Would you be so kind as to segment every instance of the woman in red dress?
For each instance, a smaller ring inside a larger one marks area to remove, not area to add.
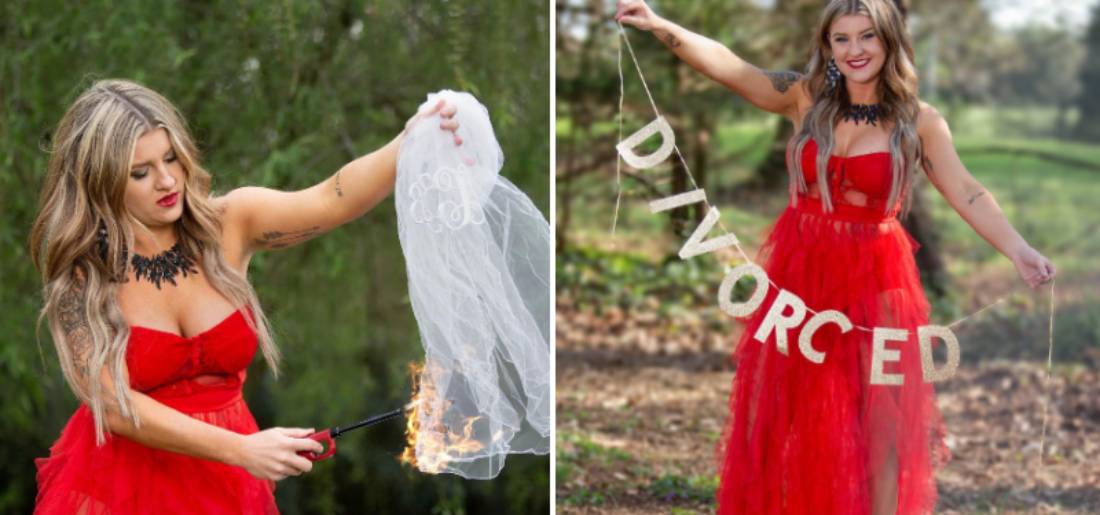
[[[779,291],[770,287],[764,305],[747,319],[747,329],[733,353],[737,363],[725,431],[717,455],[720,467],[719,514],[932,514],[937,498],[935,475],[951,456],[942,441],[945,433],[932,384],[923,381],[915,329],[928,323],[929,308],[912,255],[919,247],[897,221],[907,210],[908,188],[919,166],[946,200],[979,234],[1014,263],[1022,279],[1034,289],[1056,275],[1050,262],[1025,242],[1007,220],[992,197],[967,171],[956,154],[945,119],[917,97],[917,81],[910,39],[901,15],[890,0],[833,0],[825,8],[812,41],[806,74],[768,72],[751,66],[722,45],[656,16],[642,0],[619,1],[616,20],[651,32],[684,61],[763,110],[785,115],[795,126],[786,159],[791,177],[790,204],[776,223],[757,260],[777,286],[796,295],[815,311],[838,310],[857,326],[907,329],[908,341],[889,341],[889,350],[900,351],[900,361],[887,361],[882,373],[902,376],[902,385],[871,384],[872,333],[857,329],[842,333],[834,323],[820,328],[813,337],[812,348],[826,355],[820,364],[809,360],[791,342],[787,352],[779,352],[774,331],[762,343],[753,338]],[[787,341],[798,342],[800,325],[787,332]]]
[[[249,261],[256,251],[286,249],[359,217],[382,200],[394,188],[396,159],[404,131],[383,148],[349,163],[319,185],[294,193],[256,187],[240,188],[218,198],[209,193],[210,175],[198,164],[199,153],[177,110],[159,94],[133,82],[111,80],[96,82],[73,103],[58,126],[31,238],[31,252],[44,281],[42,318],[47,319],[66,381],[82,402],[46,458],[36,460],[39,486],[35,514],[274,514],[274,482],[311,470],[311,462],[296,453],[324,449],[308,437],[312,429],[276,428],[260,431],[240,394],[246,368],[259,347],[276,377],[279,357],[255,292],[246,279]],[[440,113],[442,130],[457,131],[454,107],[441,103],[412,117],[407,127],[425,117]]]

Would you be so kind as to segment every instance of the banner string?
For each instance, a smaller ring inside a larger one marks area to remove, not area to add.
[[[624,41],[656,117],[661,116],[626,33],[620,21],[618,25],[619,32],[618,45],[618,63],[620,83],[619,116],[619,141],[622,141],[623,118],[624,80],[622,66],[622,44]],[[1053,278],[1051,282],[1050,313],[1050,326],[1049,330],[1047,379],[1044,394],[1044,416],[1042,434],[1040,442],[1040,467],[1042,467],[1042,453],[1047,422],[1047,408],[1049,404],[1049,380],[1052,368],[1054,301],[1055,283]],[[947,324],[949,328],[959,324],[1011,298],[1027,288],[1026,286],[1018,288],[1007,295],[1001,297],[990,304],[962,318]],[[621,168],[621,156],[617,156],[616,169],[616,179],[618,192],[611,236],[611,243],[614,249],[615,241],[615,230],[622,193],[620,172]],[[699,188],[678,146],[674,144],[674,149],[683,166],[688,178],[695,189]],[[750,264],[754,264],[738,241],[733,244],[744,261]],[[724,234],[732,234],[719,219],[717,224]],[[873,333],[874,329],[853,324],[853,328]],[[713,207],[705,198],[703,202],[708,211]],[[807,306],[805,310],[816,315],[819,312]],[[781,287],[769,278],[768,282],[777,289]]]
[[[1043,450],[1047,420],[1047,409],[1049,405],[1049,389],[1050,375],[1052,367],[1053,327],[1054,323],[1054,303],[1055,305],[1054,290],[1056,280],[1052,278],[1051,288],[1050,309],[1049,336],[1048,363],[1047,375],[1044,388],[1044,408],[1042,432],[1039,451],[1040,463],[1041,468],[1043,464],[1042,462]]]
[[[616,179],[617,195],[611,233],[611,240],[612,248],[615,249],[615,233],[622,194],[621,173],[621,159],[617,155],[616,164]],[[622,44],[618,45],[618,70],[620,81],[620,94],[618,115],[619,135],[619,141],[622,141],[623,131],[623,116],[624,88],[624,81],[622,67]],[[622,29],[620,24],[620,30]]]

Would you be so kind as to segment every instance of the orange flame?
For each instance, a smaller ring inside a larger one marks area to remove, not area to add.
[[[437,474],[445,469],[454,456],[473,453],[482,449],[483,445],[473,437],[473,424],[482,417],[474,417],[465,419],[462,433],[452,433],[446,425],[438,421],[438,416],[432,413],[433,406],[440,405],[435,385],[423,381],[423,366],[414,362],[409,365],[413,383],[414,394],[412,402],[419,401],[408,416],[407,431],[407,447],[399,458],[401,462],[418,468],[423,472]],[[437,420],[436,426],[422,432],[420,417],[423,413],[428,420]],[[420,459],[416,458],[418,445],[420,449]]]

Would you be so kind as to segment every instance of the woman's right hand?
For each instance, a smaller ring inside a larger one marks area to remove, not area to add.
[[[257,479],[279,481],[290,476],[297,476],[312,469],[312,461],[298,455],[299,451],[311,451],[318,454],[325,452],[322,444],[306,437],[314,433],[314,429],[290,428],[277,427],[244,436],[237,464]]]
[[[619,0],[617,3],[617,12],[615,16],[615,20],[621,23],[633,26],[641,30],[650,31],[654,29],[662,19],[651,10],[644,0]]]

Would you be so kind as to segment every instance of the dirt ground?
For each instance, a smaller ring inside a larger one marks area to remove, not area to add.
[[[598,313],[575,309],[568,299],[559,299],[557,325],[558,514],[712,514],[716,508],[708,498],[715,481],[712,456],[723,424],[734,368],[727,360],[736,326],[715,329],[702,322],[698,330],[669,329],[644,316],[629,316],[615,309]],[[953,456],[938,478],[938,514],[1100,514],[1100,384],[1096,371],[1100,356],[1092,352],[1076,363],[1056,363],[1049,382],[1049,403],[1042,461],[1038,455],[1043,429],[1047,371],[1045,361],[962,362],[953,378],[937,384],[938,402],[948,427],[948,446]],[[690,477],[702,481],[685,487]]]

